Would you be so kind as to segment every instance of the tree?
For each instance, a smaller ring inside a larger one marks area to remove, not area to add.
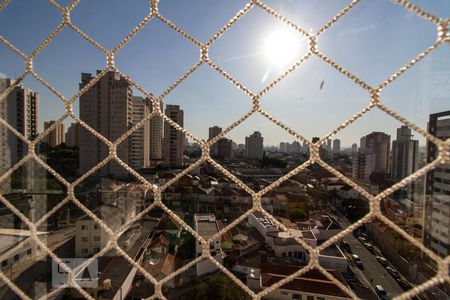
[[[220,299],[223,300],[233,300],[248,299],[247,294],[240,288],[227,276],[223,274],[216,274],[211,276],[205,281],[198,284],[195,289],[196,293],[195,299],[200,300]]]
[[[63,143],[54,147],[47,146],[49,147],[46,150],[47,162],[49,165],[51,167],[61,175],[67,179],[74,178],[78,175],[79,159],[79,152],[78,147],[73,147]]]

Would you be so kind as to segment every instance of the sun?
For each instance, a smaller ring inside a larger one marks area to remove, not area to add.
[[[297,34],[291,30],[287,29],[282,29],[273,32],[268,35],[265,41],[263,50],[266,59],[273,65],[282,68],[287,66],[291,62],[295,59],[301,47],[301,40]]]

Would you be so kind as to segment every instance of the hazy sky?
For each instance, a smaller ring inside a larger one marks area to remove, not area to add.
[[[364,0],[319,38],[319,50],[370,84],[377,85],[433,43],[436,37],[436,26],[388,0]],[[307,138],[324,135],[368,104],[369,96],[366,91],[316,57],[312,57],[261,99],[263,108]],[[153,20],[127,45],[117,54],[116,65],[154,96],[159,94],[199,60],[199,50],[159,20]],[[264,55],[268,37],[274,32],[287,27],[256,6],[216,42],[210,49],[210,58],[253,91],[258,92],[283,71]],[[226,127],[251,109],[251,99],[205,64],[168,95],[164,102],[182,105],[185,113],[185,127],[201,138],[207,139],[208,127],[215,125]],[[439,72],[450,72],[450,44],[440,47],[383,91],[382,102],[425,129],[429,113],[450,109],[450,82],[439,82]],[[104,67],[105,59],[101,52],[67,27],[42,53],[34,62],[35,70],[68,98],[77,91],[81,72],[93,72]],[[83,1],[72,11],[72,22],[107,48],[112,49],[149,11],[147,0],[120,1],[116,0]],[[59,12],[45,0],[13,0],[0,14],[0,34],[27,54],[31,53],[62,19]],[[160,13],[204,43],[240,9],[245,6],[247,1],[161,0],[159,5]],[[265,0],[267,4],[310,32],[316,31],[350,1]],[[374,131],[385,131],[392,135],[400,123],[379,111],[374,111],[337,135],[344,147],[358,141],[361,136]],[[261,116],[254,116],[229,133],[229,137],[241,144],[245,137],[256,130],[262,131],[266,144],[277,144],[281,141],[293,141],[292,137]],[[32,78],[26,78],[25,85],[41,93],[41,122],[59,117],[65,108],[52,94]],[[23,62],[4,45],[0,43],[0,73],[13,78],[23,71]],[[450,0],[435,1],[412,1],[440,17],[450,17]],[[306,52],[306,41],[298,34],[298,50],[289,61],[291,65]],[[65,5],[68,1],[57,1]]]

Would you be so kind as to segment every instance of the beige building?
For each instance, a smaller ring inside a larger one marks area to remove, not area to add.
[[[162,161],[162,118],[159,116],[154,116],[133,133],[130,137],[131,146],[130,155],[130,166],[136,170],[154,165],[156,165]],[[136,96],[133,99],[133,111],[132,126],[136,125],[153,111],[151,100]]]
[[[75,256],[78,258],[89,257],[94,255],[106,246],[110,240],[109,234],[97,224],[94,220],[87,216],[85,216],[75,221]],[[113,231],[118,230],[122,224],[121,219],[121,210],[115,206],[109,205],[103,205],[91,211]],[[114,255],[110,250],[104,255],[107,256]]]
[[[131,145],[129,159],[130,159],[129,164],[133,169],[138,170],[149,166],[150,156],[149,144],[150,136],[150,126],[149,122],[145,122],[140,128],[133,132],[131,136],[129,137]],[[151,109],[149,101],[141,97],[133,96],[132,115],[132,126],[134,126],[142,120],[150,113]]]
[[[362,150],[354,153],[352,157],[352,179],[362,180],[368,182],[370,181],[370,177],[373,172],[375,172],[376,155],[373,153]]]
[[[4,100],[0,102],[0,117],[4,119],[20,133],[30,140],[34,140],[38,132],[39,112],[39,94],[19,84],[9,94]],[[26,144],[13,133],[5,128],[4,126],[0,126],[0,174],[4,173],[26,155],[28,151]],[[7,78],[0,78],[0,94],[14,84],[14,80]],[[10,190],[11,186],[11,181],[3,181],[0,187],[0,191],[5,192]],[[18,169],[14,174],[21,177]]]
[[[165,165],[172,167],[179,167],[183,165],[183,157],[185,141],[185,136],[181,131],[177,130],[173,127],[166,121],[164,124],[164,161]],[[183,127],[184,121],[184,114],[179,105],[167,105],[165,111],[165,115],[179,125]]]
[[[256,131],[248,137],[245,138],[245,156],[246,158],[255,159],[262,159],[263,155],[263,138],[260,132]]]
[[[77,123],[72,123],[68,128],[66,133],[65,136],[65,140],[66,144],[73,147],[74,146],[78,146],[78,137],[79,133],[78,133],[80,125]]]
[[[52,147],[58,146],[59,145],[63,143],[65,143],[65,137],[64,132],[65,132],[63,123],[60,123],[56,125],[56,127],[45,136],[44,141]],[[44,122],[44,130],[46,130],[52,126],[56,122],[52,120],[53,121]]]
[[[373,153],[375,156],[375,172],[386,174],[389,173],[390,141],[390,135],[382,132],[373,132],[365,136],[360,139],[360,149],[366,153]]]
[[[132,126],[132,90],[130,85],[125,79],[121,78],[114,72],[111,71],[107,73],[85,93],[80,98],[80,118],[110,141],[114,141],[125,133]],[[84,173],[88,171],[104,159],[109,155],[109,148],[96,137],[82,127],[79,128],[80,173]],[[124,177],[128,175],[128,172],[117,164],[108,164],[100,169],[100,175],[112,175],[118,177]],[[129,157],[130,139],[128,139],[117,147],[117,154],[125,163],[129,164]],[[88,73],[82,73],[81,77],[80,90],[86,85],[95,77]]]
[[[155,115],[150,119],[149,123],[150,129],[149,128],[150,135],[150,139],[149,143],[150,149],[150,165],[154,166],[159,164],[163,162],[163,151],[162,147],[163,137],[163,120],[161,116]],[[153,110],[152,105],[151,108],[150,112],[154,111]],[[161,101],[161,107],[163,105]]]

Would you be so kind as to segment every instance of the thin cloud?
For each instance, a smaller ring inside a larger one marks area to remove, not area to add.
[[[342,36],[349,35],[357,34],[368,31],[373,30],[380,26],[380,24],[370,24],[370,25],[345,31],[339,33],[338,36]]]

